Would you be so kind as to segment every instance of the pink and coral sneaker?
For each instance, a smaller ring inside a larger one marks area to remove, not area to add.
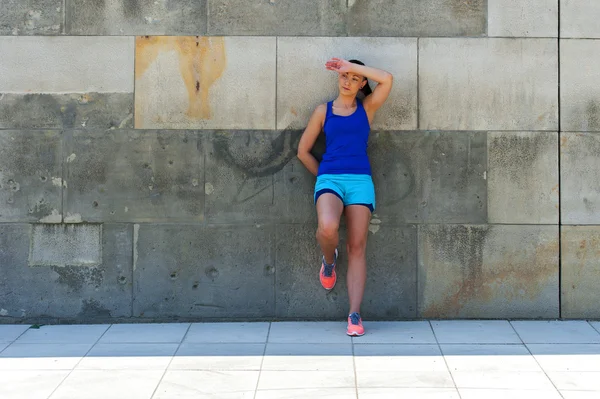
[[[329,290],[333,289],[336,283],[337,277],[335,270],[335,268],[338,256],[338,251],[336,247],[334,257],[334,261],[332,265],[327,264],[324,257],[322,258],[322,262],[319,277],[320,275],[320,282],[324,289]]]
[[[355,312],[348,315],[348,322],[347,335],[352,336],[362,336],[365,332],[360,315]]]

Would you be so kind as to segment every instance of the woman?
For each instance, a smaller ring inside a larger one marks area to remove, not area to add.
[[[366,250],[367,236],[371,215],[375,208],[375,195],[367,149],[370,126],[376,112],[386,100],[391,90],[393,79],[391,74],[382,70],[365,66],[361,61],[333,58],[326,63],[327,69],[338,73],[339,95],[335,100],[319,105],[313,113],[299,143],[298,157],[308,170],[317,176],[314,198],[318,217],[318,227],[316,236],[323,254],[320,271],[320,282],[327,291],[333,289],[337,279],[335,268],[338,255],[338,232],[341,215],[345,213],[347,224],[347,242],[348,264],[347,281],[350,306],[347,334],[351,336],[360,336],[364,334],[360,311],[366,279]],[[326,150],[320,163],[309,153],[322,129],[325,133]],[[372,92],[369,86],[368,78],[378,83]],[[365,96],[362,101],[356,97],[360,90]]]

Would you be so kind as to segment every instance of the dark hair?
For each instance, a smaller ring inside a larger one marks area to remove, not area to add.
[[[372,89],[371,89],[367,78],[365,76],[366,83],[364,87],[360,90],[363,93],[364,97],[365,97],[371,94],[372,93]],[[349,62],[364,66],[365,66],[365,64],[359,60],[353,59],[354,60],[349,60]]]

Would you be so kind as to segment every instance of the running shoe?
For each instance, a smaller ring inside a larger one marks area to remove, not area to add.
[[[336,264],[338,256],[338,250],[336,247],[334,257],[334,261],[332,265],[327,264],[323,255],[322,262],[320,272],[320,282],[324,289],[329,290],[333,289],[336,283],[337,277],[335,269]]]
[[[362,336],[365,332],[360,315],[355,312],[348,315],[348,322],[347,335],[352,336]]]

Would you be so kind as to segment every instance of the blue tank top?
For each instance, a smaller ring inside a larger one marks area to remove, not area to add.
[[[318,175],[329,174],[362,174],[371,175],[371,167],[367,153],[368,141],[370,126],[367,114],[361,102],[357,99],[357,107],[355,112],[348,116],[333,115],[332,108],[333,101],[327,103],[327,111],[323,128],[326,140],[326,148],[319,166]]]

